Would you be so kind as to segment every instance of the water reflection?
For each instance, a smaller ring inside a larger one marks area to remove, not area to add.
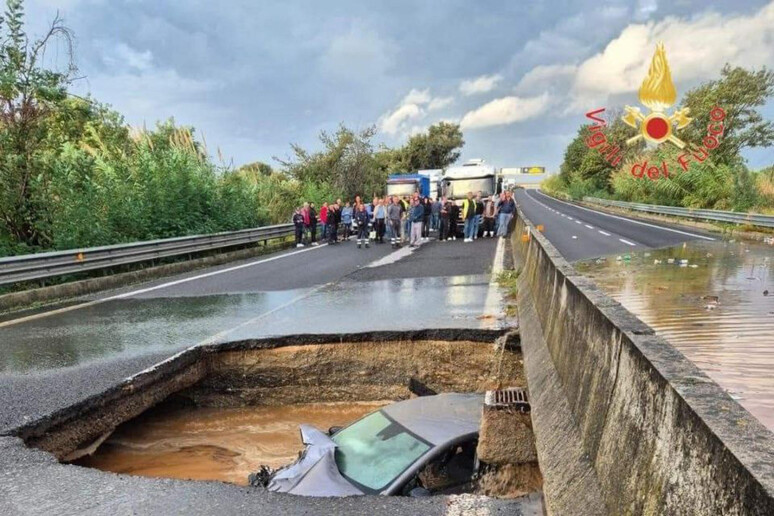
[[[675,247],[579,263],[578,270],[593,278],[597,284],[667,339],[718,383],[769,428],[774,429],[774,336],[774,247],[765,244],[735,241],[721,242],[694,241]]]
[[[302,291],[288,291],[181,298],[130,298],[115,300],[68,312],[0,329],[0,372],[13,373],[64,367],[108,357],[163,351],[173,351],[193,345],[221,331],[235,326],[294,298]]]

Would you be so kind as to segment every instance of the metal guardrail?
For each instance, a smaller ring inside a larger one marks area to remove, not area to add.
[[[727,211],[683,208],[679,207],[626,202],[589,197],[584,197],[583,201],[606,206],[610,206],[663,215],[669,215],[687,218],[748,225],[763,227],[774,228],[774,216],[751,213],[744,213]]]
[[[0,285],[39,279],[133,263],[137,263],[154,259],[182,255],[287,237],[294,234],[293,224],[282,224],[237,231],[157,240],[90,248],[0,258]]]

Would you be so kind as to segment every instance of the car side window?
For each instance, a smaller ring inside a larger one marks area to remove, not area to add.
[[[455,445],[451,447],[426,464],[418,473],[408,489],[409,493],[414,487],[421,487],[433,494],[456,494],[468,491],[474,474],[476,470],[476,454],[477,440],[474,440]]]

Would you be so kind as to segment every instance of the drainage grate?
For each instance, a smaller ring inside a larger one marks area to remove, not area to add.
[[[514,409],[526,413],[530,411],[530,406],[526,389],[518,387],[514,387],[503,389],[486,391],[484,405],[488,407],[507,409]]]

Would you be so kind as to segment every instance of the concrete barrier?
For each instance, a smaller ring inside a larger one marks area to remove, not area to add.
[[[774,514],[774,435],[748,413],[721,388],[654,331],[576,271],[519,210],[512,238],[515,267],[521,270],[519,281],[519,314],[527,377],[531,391],[538,385],[556,384],[558,394],[552,398],[545,392],[533,396],[533,417],[541,466],[560,463],[565,469],[575,441],[580,452],[572,458],[580,474],[552,483],[552,471],[544,471],[547,505],[554,512],[567,509],[567,500],[561,503],[562,492],[583,481],[590,487],[583,492],[597,490],[607,514]],[[540,407],[541,397],[557,407],[566,407],[570,425],[550,420],[550,407]],[[575,513],[596,513],[599,507],[583,512],[577,504]],[[549,357],[540,363],[539,354]]]

